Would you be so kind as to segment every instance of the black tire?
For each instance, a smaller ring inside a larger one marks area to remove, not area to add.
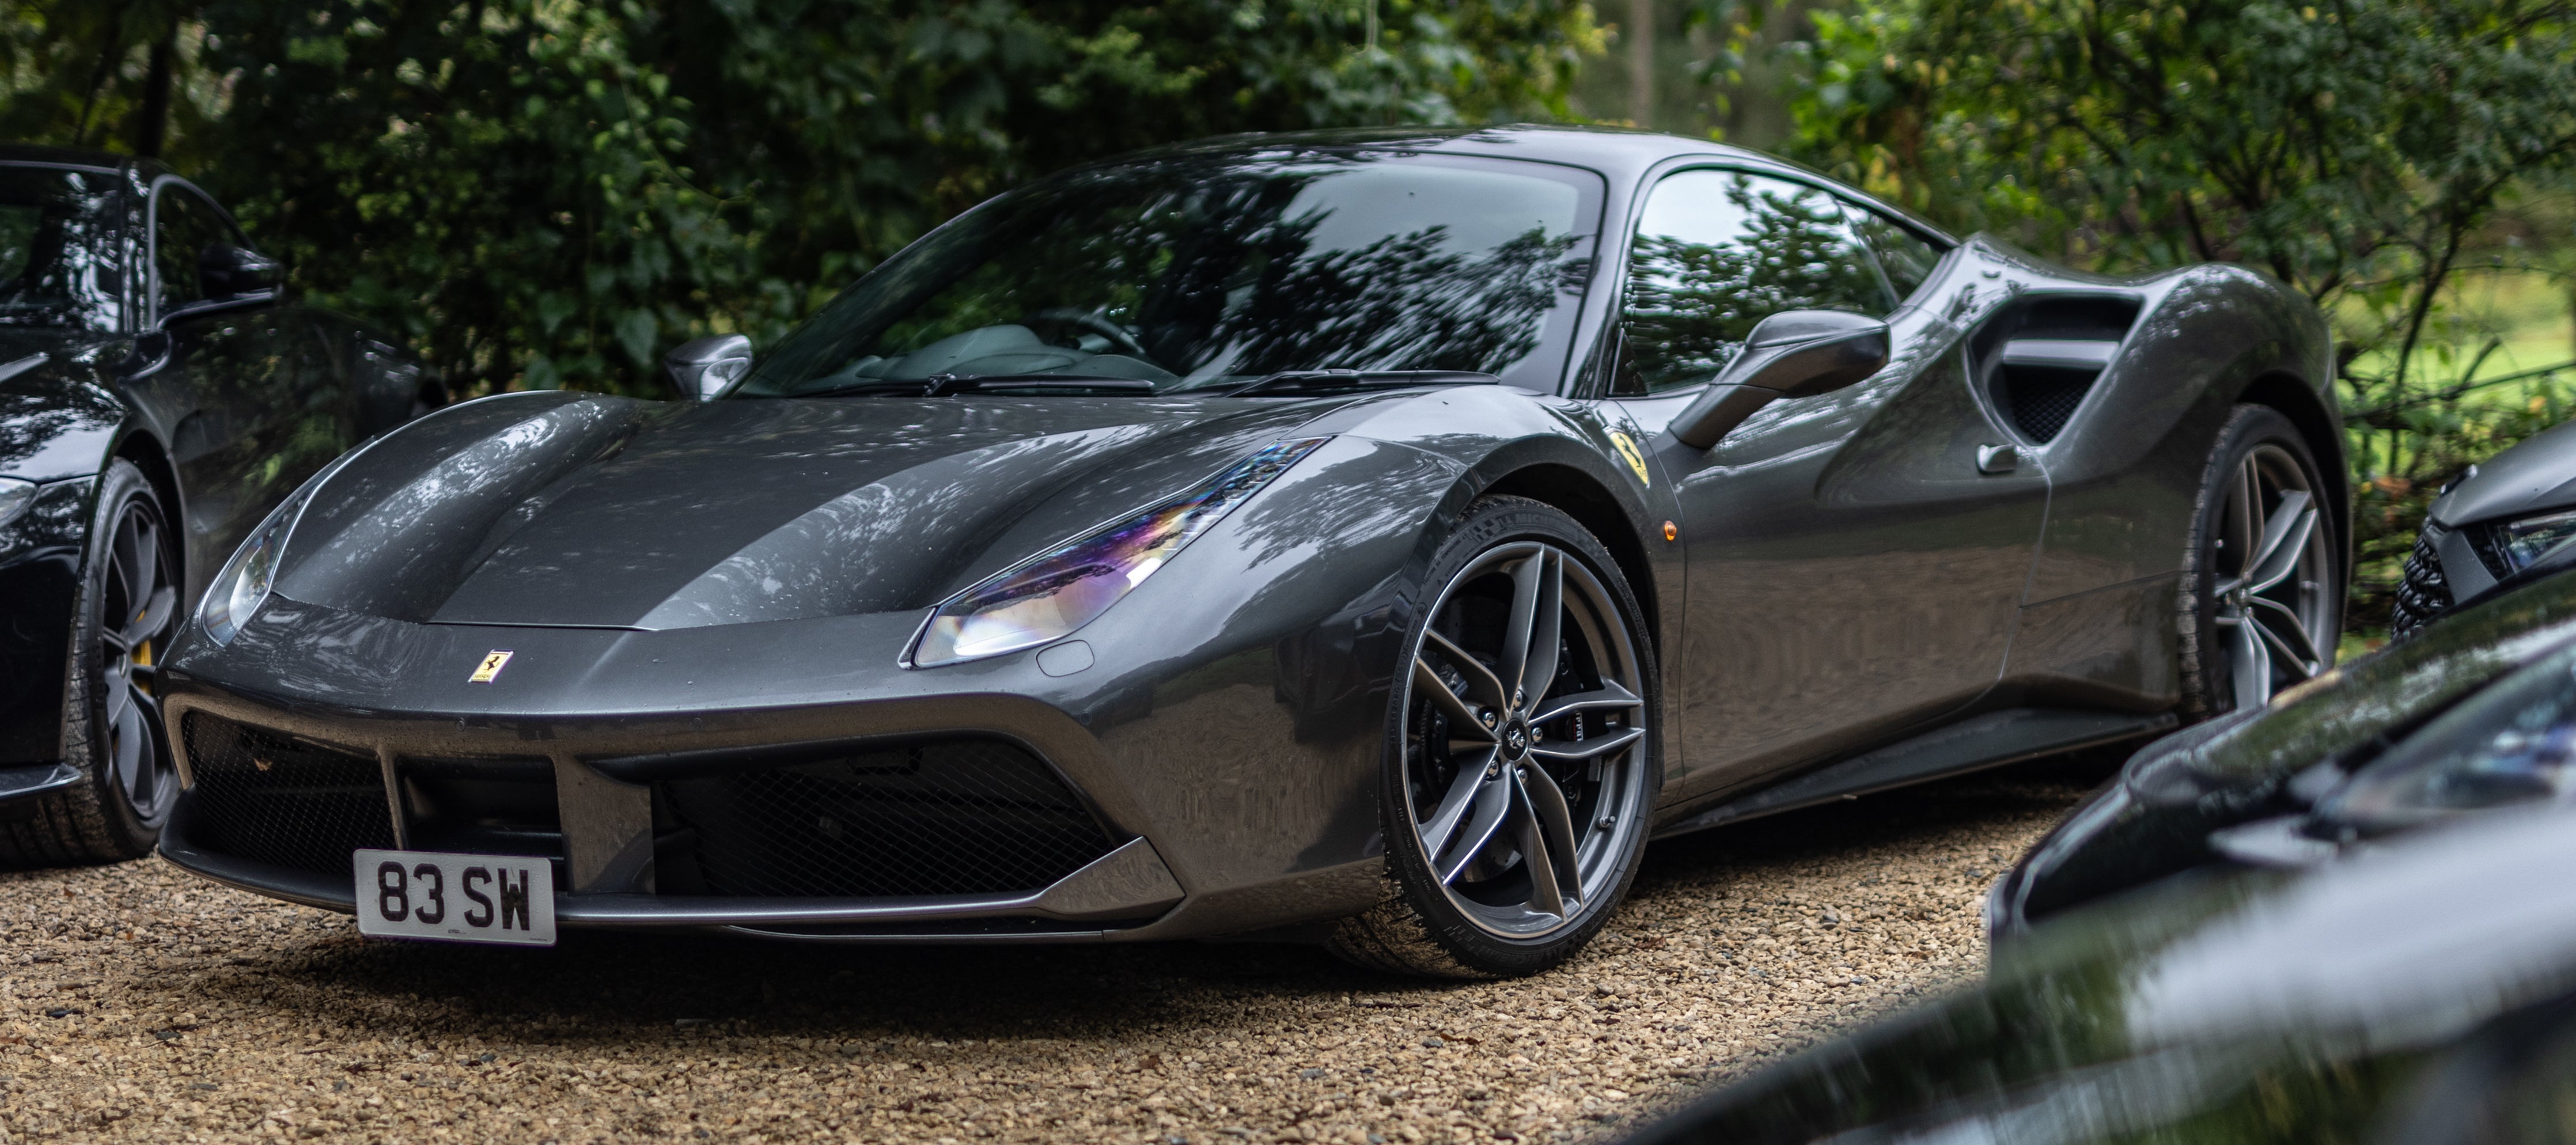
[[[1571,957],[1596,934],[1623,900],[1641,860],[1660,774],[1660,689],[1653,652],[1635,596],[1604,546],[1572,518],[1534,499],[1495,496],[1475,503],[1431,563],[1421,599],[1428,603],[1408,633],[1391,696],[1381,776],[1381,807],[1388,855],[1383,897],[1374,909],[1338,923],[1327,947],[1347,961],[1388,972],[1465,980],[1541,973]],[[1556,621],[1532,619],[1515,655],[1510,635],[1522,614],[1544,617],[1542,601],[1554,601]],[[1498,611],[1504,617],[1490,654],[1472,631]],[[1544,681],[1535,689],[1506,683],[1524,669]],[[1544,651],[1548,623],[1559,626],[1554,651]],[[1505,701],[1480,705],[1488,690]]]
[[[2176,603],[2183,718],[2188,722],[2213,717],[2261,700],[2333,665],[2346,593],[2344,551],[2327,485],[2307,443],[2287,417],[2267,406],[2237,405],[2219,431],[2206,463],[2186,553],[2183,586]],[[2292,493],[2302,495],[2314,516],[2303,534],[2296,524],[2286,525],[2272,549],[2263,547],[2261,529],[2270,525]],[[2265,588],[2243,568],[2248,551],[2258,558],[2296,548],[2287,578]],[[2243,498],[2252,489],[2253,511]]]
[[[62,758],[83,771],[82,782],[34,800],[30,809],[0,825],[0,866],[24,868],[116,861],[146,856],[155,845],[177,791],[177,776],[158,712],[150,697],[150,665],[184,621],[177,537],[151,485],[135,465],[119,459],[100,476],[68,654]],[[134,542],[138,536],[151,538],[148,553]],[[110,628],[110,609],[125,623]],[[127,569],[149,569],[129,578]]]

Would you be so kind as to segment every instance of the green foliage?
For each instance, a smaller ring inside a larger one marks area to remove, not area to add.
[[[655,357],[686,336],[739,330],[763,343],[868,267],[965,206],[1040,173],[1141,146],[1232,131],[1498,119],[1558,113],[1579,54],[1598,47],[1589,7],[1571,0],[1188,0],[1154,5],[1023,0],[717,0],[713,3],[346,0],[18,0],[0,27],[0,129],[21,140],[160,152],[226,200],[308,294],[407,336],[465,392],[563,385],[653,393]]]
[[[2314,298],[2334,319],[2354,455],[2366,487],[2360,535],[2365,565],[2402,554],[2439,479],[2556,415],[2554,403],[2461,403],[2479,355],[2443,311],[2456,274],[2479,263],[2502,200],[2532,180],[2553,178],[2576,161],[2576,1],[2539,0],[2009,0],[1994,4],[1867,0],[1815,16],[1795,105],[1803,155],[1962,230],[1989,229],[2081,263],[2125,271],[2202,260],[2237,261],[2262,270]]]

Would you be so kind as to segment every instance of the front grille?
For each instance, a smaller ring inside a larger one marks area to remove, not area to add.
[[[2449,608],[2454,601],[2436,548],[2444,530],[2428,521],[2421,531],[2405,565],[2391,608],[2391,636],[2401,636],[2421,626]]]
[[[1067,785],[1041,759],[1017,747],[993,740],[956,739],[844,754],[812,761],[657,783],[656,810],[664,832],[657,854],[657,885],[664,894],[860,897],[1005,893],[1039,890],[1107,853],[1115,845]]]
[[[211,852],[317,873],[349,874],[352,850],[396,846],[378,759],[322,745],[194,711],[183,718],[182,733],[194,781],[191,841]]]

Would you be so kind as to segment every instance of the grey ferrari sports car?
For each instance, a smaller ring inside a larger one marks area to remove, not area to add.
[[[160,677],[187,784],[161,849],[192,871],[357,918],[363,934],[542,944],[563,927],[719,927],[821,941],[1126,941],[1245,934],[1317,939],[1365,965],[1451,976],[1533,973],[1578,949],[1619,903],[1649,838],[2060,750],[2142,736],[2265,698],[2326,668],[2342,606],[2349,532],[2326,324],[2299,295],[2233,266],[2110,280],[2050,266],[1982,237],[1961,242],[1853,190],[1748,151],[1636,132],[1510,127],[1230,138],[1056,174],[976,207],[879,266],[756,360],[742,338],[706,338],[671,354],[683,402],[558,392],[504,394],[447,408],[341,459],[270,516],[219,575]]]

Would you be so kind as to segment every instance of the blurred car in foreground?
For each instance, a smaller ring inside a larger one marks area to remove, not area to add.
[[[2328,862],[2417,828],[2520,803],[2563,801],[2576,794],[2576,573],[2576,553],[2558,552],[2514,575],[2476,602],[2372,655],[2280,695],[2271,706],[2205,723],[2151,744],[1999,881],[1986,906],[1989,930],[2002,939],[2076,906],[2183,873],[2219,874],[2248,867],[2299,867]]]
[[[149,160],[86,151],[0,146],[0,868],[123,859],[149,854],[180,790],[156,710],[158,664],[204,586],[248,532],[297,486],[349,447],[444,401],[444,389],[386,340],[339,316],[294,303],[283,294],[281,267],[255,250],[226,212],[194,186]]]
[[[2473,829],[2435,829],[2316,870],[2254,869],[2220,880],[2184,880],[2072,913],[1999,950],[1988,984],[1793,1058],[1641,1131],[1630,1145],[1803,1143],[2010,1142],[2027,1145],[2127,1142],[2557,1142],[2576,1140],[2576,878],[2576,812],[2556,806],[2500,811]]]
[[[2405,568],[2391,616],[2391,633],[2402,636],[2535,562],[2554,547],[2576,537],[2576,422],[2542,432],[2466,471],[2433,501]]]

